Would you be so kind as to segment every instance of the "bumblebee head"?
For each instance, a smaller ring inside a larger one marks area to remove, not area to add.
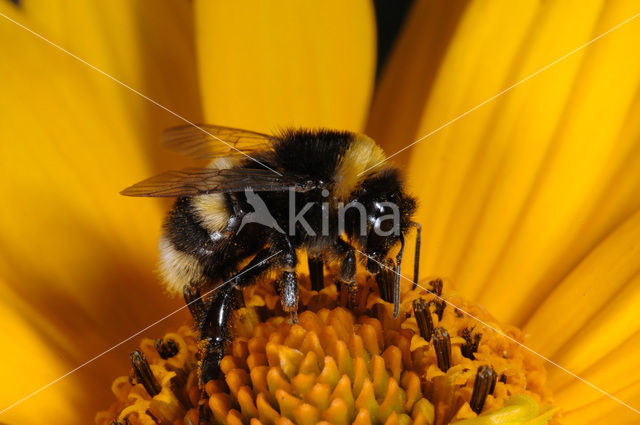
[[[368,269],[372,272],[376,261],[383,262],[388,255],[390,250],[399,242],[410,228],[412,223],[411,218],[416,208],[416,200],[406,193],[398,172],[395,168],[386,168],[367,177],[352,195],[350,204],[359,208],[348,208],[345,212],[345,232],[349,238],[357,242],[374,261],[369,261]],[[365,223],[361,222],[364,217]]]

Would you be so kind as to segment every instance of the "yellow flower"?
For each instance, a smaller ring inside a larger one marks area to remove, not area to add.
[[[407,183],[422,203],[416,218],[423,224],[422,277],[441,276],[467,298],[486,307],[500,322],[524,327],[531,348],[629,405],[640,409],[640,344],[636,343],[640,326],[634,314],[640,304],[640,195],[638,102],[640,20],[632,20],[392,158],[406,170]],[[270,6],[213,0],[179,1],[21,1],[19,6],[0,0],[0,13],[23,24],[185,118],[264,131],[288,125],[329,126],[367,132],[391,154],[454,119],[640,12],[636,1],[416,1],[387,64],[374,89],[375,35],[373,6],[367,1],[304,3],[289,1]],[[0,352],[2,410],[182,305],[161,292],[152,271],[164,203],[119,197],[120,189],[157,171],[183,165],[157,148],[160,131],[182,121],[0,16],[3,61],[0,66],[2,152],[0,156],[2,209],[0,237],[0,332],[5,339]],[[108,398],[111,379],[127,367],[127,355],[136,343],[131,340],[1,414],[0,421],[11,423],[88,423]],[[635,423],[639,414],[557,367],[548,363],[549,381],[566,424]],[[185,321],[186,314],[173,316],[163,328]]]

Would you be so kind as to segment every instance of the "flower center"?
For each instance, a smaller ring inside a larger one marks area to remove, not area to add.
[[[98,414],[96,423],[147,424],[159,423],[210,424],[426,424],[523,423],[533,419],[542,424],[549,422],[558,409],[548,407],[552,397],[545,385],[546,373],[540,360],[514,341],[523,341],[523,333],[515,328],[501,329],[482,308],[467,303],[454,292],[443,292],[442,280],[431,281],[425,289],[408,290],[403,293],[399,317],[394,318],[387,280],[362,277],[355,305],[345,290],[339,292],[333,284],[313,292],[305,281],[300,289],[301,309],[297,323],[293,323],[283,314],[274,283],[267,281],[244,290],[245,306],[236,312],[232,326],[233,338],[221,363],[221,378],[207,382],[203,390],[198,387],[198,360],[202,346],[196,332],[186,327],[155,341],[144,340],[140,350],[132,353],[133,378],[118,378],[112,386],[118,400],[109,411]]]

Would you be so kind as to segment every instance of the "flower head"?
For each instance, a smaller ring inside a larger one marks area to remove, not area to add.
[[[443,288],[441,279],[430,282],[430,289],[406,290],[398,318],[393,317],[393,306],[379,296],[387,291],[363,276],[357,297],[360,308],[343,308],[350,298],[331,285],[319,292],[311,291],[307,280],[301,289],[302,309],[295,324],[282,314],[273,282],[269,279],[244,290],[245,306],[236,312],[231,326],[234,334],[221,365],[222,378],[207,382],[202,392],[198,386],[198,337],[186,327],[157,341],[144,340],[140,350],[132,354],[133,378],[119,377],[113,385],[118,401],[111,409],[98,415],[97,424],[103,425],[114,419],[136,424],[155,419],[161,422],[190,421],[195,424],[203,420],[224,424],[246,423],[345,424],[366,424],[417,423],[441,425],[465,420],[469,424],[491,418],[498,423],[524,423],[531,419],[547,424],[557,410],[550,407],[552,396],[546,385],[546,372],[540,359],[521,347],[523,333],[515,328],[502,329],[482,308],[468,304],[459,296]]]

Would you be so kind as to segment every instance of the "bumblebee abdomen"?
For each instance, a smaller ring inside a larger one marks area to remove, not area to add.
[[[202,280],[202,267],[198,259],[193,255],[179,251],[166,235],[161,237],[159,244],[159,259],[158,270],[163,281],[167,289],[170,293],[181,294],[185,286]]]
[[[172,292],[180,292],[186,284],[196,284],[204,280],[203,273],[211,258],[222,249],[222,241],[216,241],[211,237],[212,233],[221,230],[226,226],[229,216],[224,195],[220,194],[213,194],[192,198],[179,198],[168,215],[164,227],[164,233],[159,244],[160,255],[159,268],[162,277],[168,289]]]
[[[203,226],[202,219],[198,214],[198,210],[195,208],[191,198],[179,198],[169,213],[166,221],[164,227],[166,237],[178,251],[196,256],[200,256],[209,244],[211,240],[209,231]]]

